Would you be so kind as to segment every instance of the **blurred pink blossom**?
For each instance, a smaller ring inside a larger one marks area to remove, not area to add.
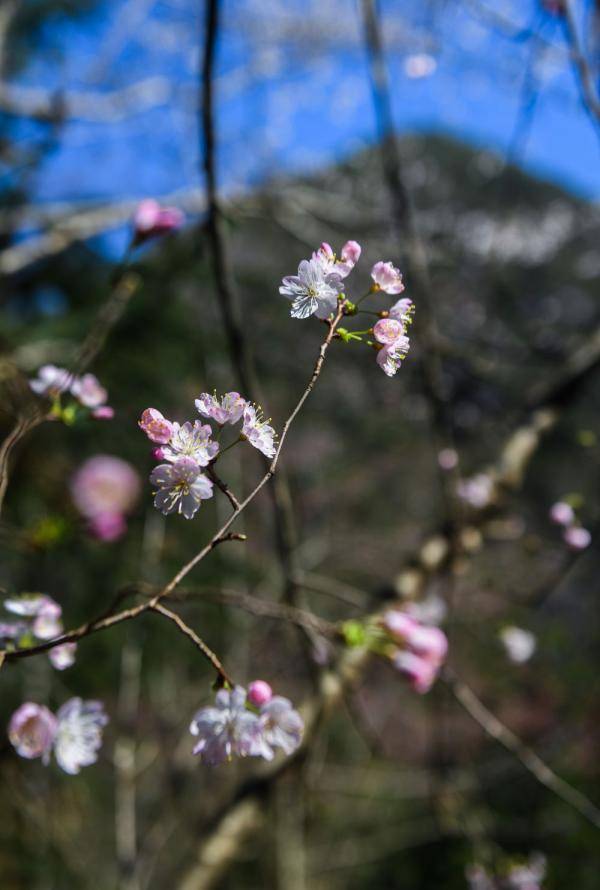
[[[58,721],[49,709],[42,705],[26,702],[19,707],[13,714],[9,723],[8,732],[10,742],[20,756],[27,759],[43,758],[44,763],[48,763],[50,753],[58,727]]]
[[[83,406],[91,408],[97,408],[103,405],[106,401],[108,395],[106,389],[102,387],[98,379],[92,373],[88,373],[79,378],[75,378],[71,386],[71,392],[79,401]]]
[[[48,651],[48,656],[54,668],[61,671],[66,669],[75,663],[75,656],[77,645],[74,641],[56,646]]]
[[[550,517],[553,522],[565,526],[569,526],[575,521],[575,514],[571,505],[563,501],[558,501],[550,508]]]
[[[580,526],[571,526],[566,528],[563,534],[563,537],[566,543],[574,550],[584,550],[590,545],[592,538],[591,533],[586,529]]]
[[[113,419],[115,413],[113,408],[107,405],[103,405],[91,411],[91,415],[94,419],[101,420],[109,420]]]
[[[174,207],[163,207],[154,199],[149,198],[141,201],[136,210],[133,218],[134,232],[134,240],[137,245],[151,238],[165,234],[175,229],[180,228],[184,221],[184,215],[180,210]]]
[[[139,496],[140,490],[140,479],[134,468],[124,460],[110,455],[98,454],[85,461],[73,476],[70,483],[71,495],[76,506],[82,515],[90,521],[90,532],[101,540],[108,541],[115,540],[125,532],[126,526],[124,518],[133,508]]]

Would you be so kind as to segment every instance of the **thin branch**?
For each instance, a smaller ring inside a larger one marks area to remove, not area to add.
[[[576,79],[579,86],[582,102],[595,128],[597,135],[600,135],[600,102],[596,89],[594,77],[584,51],[578,30],[574,0],[562,0],[564,29],[567,41],[569,45],[572,63],[575,70]]]
[[[476,722],[481,726],[488,735],[496,740],[519,760],[535,779],[576,810],[595,827],[600,828],[600,809],[582,793],[552,771],[536,752],[525,744],[489,710],[485,706],[468,686],[454,676],[447,668],[443,677],[456,699]]]
[[[239,509],[240,504],[239,500],[223,480],[219,477],[214,468],[214,465],[209,464],[205,471],[209,477],[226,496],[228,498],[234,509]]]
[[[307,399],[313,390],[320,375],[327,351],[332,341],[344,311],[344,303],[340,302],[336,315],[328,323],[328,333],[320,348],[312,374],[308,384],[285,423],[276,451],[267,471],[247,497],[239,505],[209,542],[190,560],[173,577],[151,600],[122,611],[87,623],[52,640],[27,649],[0,650],[0,660],[12,661],[36,655],[63,643],[76,641],[93,633],[107,629],[125,621],[131,620],[151,609],[171,594],[181,582],[215,547],[227,541],[246,540],[246,535],[229,532],[230,527],[270,480],[275,473],[283,445],[292,424]]]
[[[167,618],[175,624],[183,634],[189,638],[196,646],[213,667],[221,679],[222,683],[227,685],[232,689],[235,684],[224,668],[222,664],[216,655],[208,646],[183,620],[179,615],[159,603],[151,605],[151,609]]]

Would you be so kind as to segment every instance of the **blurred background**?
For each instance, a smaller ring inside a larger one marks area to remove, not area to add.
[[[237,390],[259,401],[279,431],[309,378],[324,330],[316,321],[293,321],[277,287],[324,239],[337,248],[350,238],[364,246],[351,293],[362,294],[377,259],[399,264],[416,308],[409,356],[395,379],[384,377],[367,348],[334,342],[320,381],[285,443],[275,500],[264,490],[237,524],[250,540],[220,548],[189,576],[174,605],[242,683],[263,676],[281,693],[321,714],[303,754],[276,772],[244,760],[210,771],[191,756],[190,717],[210,700],[213,675],[192,646],[159,616],[150,615],[81,641],[74,666],[57,673],[44,655],[4,664],[0,673],[2,727],[22,700],[58,707],[71,695],[102,699],[111,718],[99,763],[74,777],[17,757],[4,735],[0,742],[0,883],[3,890],[269,888],[285,890],[598,888],[600,777],[598,766],[598,558],[600,455],[600,212],[600,7],[591,0],[362,0],[170,0],[2,0],[0,13],[0,428],[3,461],[0,582],[4,595],[42,591],[60,603],[67,628],[105,611],[128,584],[162,585],[208,540],[230,509],[224,498],[208,501],[193,522],[155,512],[147,479],[154,462],[136,419],[149,404],[176,420],[195,419],[194,400],[202,392]],[[332,622],[378,613],[390,603],[418,603],[428,621],[442,624],[450,640],[449,668],[430,693],[420,697],[382,659],[366,658],[347,671],[348,652],[313,632],[309,640],[276,610],[289,602]],[[27,384],[44,363],[72,367],[83,346],[89,367],[107,389],[114,420],[29,423],[40,409]],[[73,497],[78,469],[96,454],[120,458],[140,476],[123,533],[108,541],[94,532]],[[134,209],[148,196],[186,213],[183,228],[128,251]],[[218,466],[236,492],[247,494],[265,469],[257,454],[235,449]],[[516,883],[509,869],[545,858],[545,878]],[[574,510],[570,528],[551,520],[557,501]]]

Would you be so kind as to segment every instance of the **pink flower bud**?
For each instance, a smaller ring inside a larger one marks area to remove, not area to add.
[[[398,610],[390,610],[383,616],[383,626],[391,635],[400,641],[406,642],[415,630],[419,628],[418,622],[406,613]]]
[[[403,325],[398,321],[391,318],[385,318],[377,321],[373,328],[373,333],[376,340],[380,343],[387,346],[395,343],[404,333]]]
[[[44,706],[29,702],[21,705],[12,715],[8,729],[9,739],[19,756],[29,759],[43,757],[47,761],[58,726],[56,717]]]
[[[100,420],[109,420],[113,419],[115,413],[113,408],[109,406],[105,405],[99,407],[95,409],[91,412],[91,416],[95,419]]]
[[[165,418],[159,410],[153,408],[149,408],[144,410],[138,423],[139,427],[143,430],[149,439],[159,445],[167,444],[172,436],[173,430],[173,424]]]
[[[571,526],[564,531],[563,536],[566,543],[574,550],[583,550],[587,548],[591,542],[591,533],[585,528],[577,526]]]
[[[404,289],[404,285],[402,281],[402,276],[399,270],[390,262],[379,261],[372,267],[371,276],[377,288],[389,294],[400,294]]]
[[[163,461],[165,458],[165,453],[164,448],[158,447],[152,450],[152,457],[159,461]]]
[[[138,206],[133,218],[135,242],[139,244],[150,238],[161,235],[178,228],[183,224],[184,218],[183,214],[179,209],[172,207],[162,208],[155,199],[145,199]]]
[[[127,524],[123,515],[119,513],[100,513],[90,519],[89,526],[89,530],[93,537],[104,542],[112,542],[121,538],[127,532]]]
[[[255,706],[260,707],[270,701],[273,695],[271,686],[266,682],[262,680],[255,680],[248,685],[248,700]]]
[[[353,267],[358,261],[361,254],[361,246],[355,241],[350,240],[342,247],[341,254],[341,258],[344,263],[351,264]]]
[[[552,506],[550,510],[550,517],[553,522],[560,525],[567,526],[571,525],[575,519],[575,515],[572,507],[568,503],[559,501]]]

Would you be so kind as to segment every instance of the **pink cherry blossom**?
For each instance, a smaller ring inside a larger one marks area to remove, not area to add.
[[[569,526],[573,524],[575,520],[575,514],[573,509],[570,504],[562,501],[559,501],[552,506],[550,510],[550,518],[554,523],[565,526]]]
[[[376,358],[377,363],[387,376],[391,377],[395,375],[400,368],[408,352],[410,345],[409,338],[403,335],[388,346],[383,346],[378,350]]]
[[[219,402],[216,393],[212,395],[203,392],[195,402],[195,405],[199,413],[205,417],[213,420],[221,426],[227,423],[234,424],[238,422],[242,416],[247,403],[237,392],[227,392]]]
[[[48,656],[50,661],[55,669],[61,671],[66,669],[75,663],[75,656],[78,645],[74,642],[69,642],[56,646],[48,651]]]
[[[199,739],[192,752],[199,755],[203,762],[210,766],[216,766],[236,756],[266,756],[269,760],[273,753],[264,743],[262,737],[263,726],[259,717],[246,708],[246,690],[239,685],[232,690],[222,689],[217,692],[214,706],[203,708],[197,712],[190,725],[190,732]]]
[[[404,335],[404,328],[402,323],[392,318],[385,318],[377,321],[373,328],[373,334],[377,342],[388,346],[397,342]]]
[[[412,317],[414,313],[414,302],[409,298],[401,298],[391,307],[388,313],[389,317],[398,321],[406,325],[412,321]]]
[[[262,680],[255,680],[248,685],[248,700],[255,706],[259,707],[270,701],[273,695],[271,686],[266,682]]]
[[[412,652],[424,659],[435,666],[441,665],[447,655],[448,647],[448,642],[446,636],[438,627],[428,626],[417,626],[409,635],[408,640],[408,644]]]
[[[35,636],[42,640],[50,640],[60,635],[63,630],[63,625],[61,620],[62,610],[59,604],[47,596],[47,601],[37,614],[34,619],[32,626],[32,630]]]
[[[211,439],[212,429],[210,425],[203,425],[200,420],[193,423],[187,422],[182,425],[174,423],[171,437],[169,443],[161,448],[165,461],[174,462],[183,457],[190,457],[201,467],[207,466],[216,456],[219,450],[219,444]]]
[[[88,527],[91,535],[101,541],[108,542],[113,542],[123,537],[127,530],[127,523],[125,518],[122,513],[108,512],[104,512],[90,518]]]
[[[154,408],[147,408],[143,412],[139,421],[138,425],[151,441],[159,445],[163,445],[168,443],[171,437],[173,430],[173,424],[164,417],[161,412]]]
[[[276,449],[274,442],[276,435],[275,431],[262,416],[260,409],[248,404],[244,410],[243,419],[242,434],[252,446],[256,448],[269,458],[275,457]]]
[[[107,391],[100,383],[97,377],[91,373],[87,373],[81,377],[74,379],[70,389],[71,393],[83,406],[91,408],[98,408],[104,404],[108,396]]]
[[[395,655],[393,659],[394,665],[409,681],[414,690],[420,694],[423,694],[429,691],[435,681],[437,674],[436,666],[426,659],[406,650],[399,650]]]
[[[84,462],[73,476],[70,483],[71,495],[76,506],[82,515],[89,520],[95,520],[98,516],[127,514],[134,506],[140,494],[140,479],[134,468],[128,463],[120,458],[104,454],[97,454]]]
[[[355,241],[348,241],[341,249],[339,257],[337,257],[332,248],[327,242],[323,242],[317,251],[312,254],[312,260],[318,262],[325,273],[336,273],[339,277],[343,279],[347,277],[353,269],[360,257],[361,253],[361,246]]]
[[[586,529],[580,526],[572,526],[564,530],[563,537],[566,543],[574,550],[584,550],[590,545],[592,538],[591,533]]]
[[[176,513],[182,514],[186,519],[192,519],[199,508],[203,499],[210,499],[213,495],[213,484],[209,478],[201,473],[198,465],[191,457],[183,457],[174,463],[160,464],[153,471],[150,477],[151,484],[157,489],[154,500],[154,506],[165,515]]]
[[[49,364],[41,367],[38,371],[38,377],[29,382],[30,387],[37,395],[43,395],[63,392],[69,389],[74,379],[73,374],[67,370],[53,365]]]
[[[396,639],[402,642],[407,642],[414,630],[419,627],[418,621],[405,612],[398,610],[391,610],[386,612],[383,618],[383,625],[388,632]]]
[[[50,753],[58,727],[58,721],[49,709],[44,706],[29,702],[25,702],[12,715],[8,729],[9,740],[19,756],[28,759],[43,758],[44,763],[48,763]]]
[[[179,209],[172,207],[163,207],[155,200],[150,198],[141,201],[136,210],[133,219],[135,244],[139,244],[151,238],[165,234],[175,229],[180,228],[184,221],[184,215]]]
[[[389,294],[400,294],[404,289],[404,285],[402,281],[402,276],[399,270],[390,262],[379,261],[372,267],[371,274],[374,284],[374,289],[383,291]]]

